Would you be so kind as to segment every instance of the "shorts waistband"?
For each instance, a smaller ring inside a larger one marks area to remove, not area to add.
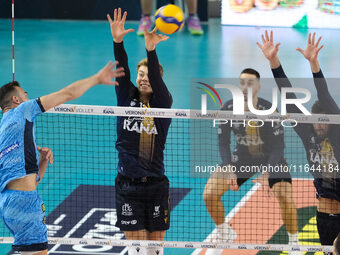
[[[164,179],[164,176],[160,177],[148,176],[137,178],[131,178],[123,175],[119,173],[118,173],[117,177],[122,180],[126,180],[130,181],[134,183],[142,183],[153,182],[160,181]]]
[[[320,217],[335,217],[340,218],[340,214],[331,214],[317,211],[317,216]]]

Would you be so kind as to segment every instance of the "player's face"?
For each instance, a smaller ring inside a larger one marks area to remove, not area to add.
[[[137,77],[136,81],[138,89],[141,94],[147,95],[152,93],[153,92],[149,81],[148,74],[148,70],[147,66],[143,65],[141,66],[140,66],[137,72]]]
[[[243,92],[245,101],[249,101],[247,100],[248,94],[248,88],[252,88],[252,97],[255,98],[256,98],[260,88],[259,80],[257,78],[254,74],[242,73],[240,76],[239,86],[242,91]]]
[[[15,88],[17,92],[16,96],[13,97],[13,100],[14,104],[20,105],[21,103],[29,100],[27,96],[27,92],[20,87],[15,87]]]
[[[325,124],[313,123],[314,130],[317,135],[318,136],[322,138],[325,138],[327,135],[329,128],[329,124]]]

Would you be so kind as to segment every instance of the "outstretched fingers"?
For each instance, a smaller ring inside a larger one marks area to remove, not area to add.
[[[118,22],[121,21],[121,8],[118,8],[118,12],[117,19]]]
[[[118,21],[117,20],[117,9],[114,9],[114,22]]]
[[[262,45],[258,42],[256,42],[257,46],[262,50],[263,46],[264,45]]]
[[[318,54],[320,51],[324,46],[325,45],[321,45],[320,48],[318,48],[316,53]]]
[[[121,22],[124,24],[126,20],[127,15],[127,11],[124,11],[123,16]]]
[[[110,24],[110,26],[113,22],[109,14],[107,14],[107,18]]]
[[[320,42],[322,38],[321,36],[320,36],[315,46],[318,47]]]

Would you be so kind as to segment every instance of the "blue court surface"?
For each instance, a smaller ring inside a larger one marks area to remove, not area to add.
[[[113,58],[113,50],[112,39],[108,22],[94,21],[16,20],[15,40],[16,79],[28,93],[29,98],[35,98],[58,90],[72,82],[92,75]],[[49,168],[51,172],[38,189],[46,204],[47,220],[49,227],[49,236],[96,238],[123,238],[123,234],[111,224],[115,219],[114,196],[114,178],[116,174],[115,166],[117,159],[110,159],[110,152],[102,157],[112,168],[103,170],[105,164],[90,169],[86,172],[67,171],[68,168],[77,169],[77,157],[88,158],[83,164],[93,164],[89,150],[81,151],[81,146],[88,147],[99,141],[76,142],[67,126],[62,128],[72,135],[60,134],[60,139],[69,139],[68,147],[79,146],[79,149],[66,148],[69,157]],[[211,20],[204,26],[205,36],[191,36],[186,30],[179,32],[157,46],[158,57],[164,69],[164,80],[173,96],[173,109],[190,109],[190,79],[225,78],[237,78],[241,70],[248,67],[258,70],[262,77],[268,78],[272,77],[269,65],[256,44],[266,28],[260,27],[221,26],[218,20]],[[190,149],[189,140],[180,129],[183,125],[173,122],[168,139],[170,144],[165,153],[169,152],[168,160],[170,161],[167,174],[171,183],[178,183],[171,186],[172,201],[171,227],[166,236],[166,240],[185,241],[204,241],[213,230],[214,226],[205,208],[202,195],[207,178],[190,178],[190,162],[181,155],[174,155],[177,150],[183,153]],[[299,30],[291,28],[273,28],[276,41],[281,42],[279,56],[287,75],[292,78],[312,78],[309,64],[295,49],[306,45],[308,32],[314,32],[323,37],[324,48],[320,53],[319,59],[325,78],[335,78],[339,77],[340,33],[336,30]],[[0,84],[4,84],[12,80],[11,20],[0,20]],[[101,105],[114,106],[116,102],[114,88],[109,86],[96,86],[71,104]],[[128,55],[132,82],[136,79],[135,67],[140,60],[146,57],[144,38],[132,33],[125,37],[124,44]],[[235,207],[254,187],[249,181],[238,193],[226,194],[224,198],[227,214],[233,211]],[[66,246],[50,246],[51,254],[83,254],[87,251],[84,247]],[[101,254],[125,254],[124,248],[109,248],[104,246],[96,251]],[[166,254],[192,254],[194,249],[166,249]],[[338,103],[340,96],[340,86],[330,86],[331,94]],[[103,140],[102,143],[114,153],[114,141]],[[316,96],[313,83],[305,85],[312,93],[312,103]],[[79,128],[86,130],[86,120],[79,117]],[[263,86],[259,95],[268,98],[269,93]],[[286,152],[288,158],[294,156],[294,150],[300,150],[295,147]],[[2,245],[2,255],[10,251],[10,245]],[[137,22],[127,22],[126,27],[137,29]],[[101,197],[112,198],[112,205],[106,205]],[[1,222],[1,233],[6,236],[10,235]],[[102,126],[98,125],[94,137],[99,137]],[[105,130],[114,136],[115,128],[106,127]],[[105,170],[105,178],[97,172]],[[178,177],[178,172],[181,167],[183,172]],[[48,144],[48,138],[44,138],[44,143]],[[64,149],[56,144],[58,150]],[[304,179],[311,177],[307,174]],[[59,169],[64,176],[58,173]],[[93,246],[91,251],[95,254]],[[205,220],[194,220],[198,218]]]

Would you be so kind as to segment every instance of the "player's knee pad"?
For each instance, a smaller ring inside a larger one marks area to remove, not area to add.
[[[147,248],[146,252],[147,250],[147,255],[163,255],[164,253],[163,248],[161,247],[147,247],[146,250]]]

